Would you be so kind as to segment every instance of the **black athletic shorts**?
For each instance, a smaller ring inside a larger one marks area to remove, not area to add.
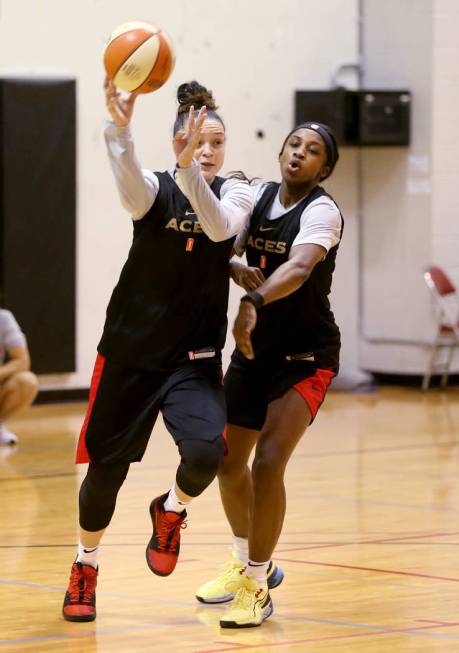
[[[231,362],[224,379],[224,385],[227,408],[227,423],[250,429],[261,430],[265,421],[269,402],[282,397],[288,389],[293,388],[302,396],[310,410],[312,423],[316,415],[332,379],[336,374],[336,368],[321,369],[309,361],[279,359],[272,361],[248,360],[237,350],[232,354]]]
[[[91,462],[104,463],[136,462],[141,460],[159,412],[162,412],[165,425],[177,444],[183,439],[199,439],[211,441],[223,433],[226,419],[226,409],[223,390],[221,364],[220,359],[187,360],[178,368],[168,373],[137,369],[108,360],[99,354],[96,360],[91,385],[88,409],[80,435],[76,458],[77,463]]]

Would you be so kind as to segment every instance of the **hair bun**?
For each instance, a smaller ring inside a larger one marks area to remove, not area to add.
[[[214,111],[218,108],[212,95],[212,91],[199,84],[197,81],[194,80],[189,82],[181,84],[178,88],[177,93],[177,98],[179,105],[178,114],[188,112],[192,105],[197,110],[204,106],[210,110]]]

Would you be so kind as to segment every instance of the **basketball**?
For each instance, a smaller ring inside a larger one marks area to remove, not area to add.
[[[144,21],[133,21],[121,25],[113,31],[109,38],[104,54],[104,66],[108,76],[113,82],[116,87],[129,92],[148,93],[156,90],[164,84],[172,73],[175,62],[175,55],[173,46],[169,38],[162,29],[150,22]]]

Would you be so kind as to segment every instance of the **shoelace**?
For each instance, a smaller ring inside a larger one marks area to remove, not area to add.
[[[228,590],[236,592],[235,601],[240,590],[244,590],[250,592],[255,592],[260,589],[255,582],[245,574],[245,566],[239,572],[241,578],[237,579],[239,580],[230,581],[227,585]]]
[[[78,570],[78,572],[72,572],[68,590],[72,601],[76,601],[86,603],[90,601],[95,589],[95,585],[94,580],[85,576],[82,571]],[[81,593],[82,596],[80,600]]]
[[[254,592],[246,588],[248,587],[242,586],[237,592],[233,601],[234,607],[238,607],[249,608],[253,601],[253,596]]]
[[[177,544],[179,537],[181,529],[187,528],[187,522],[179,520],[176,522],[169,522],[164,518],[158,530],[158,549],[164,551],[168,547],[169,549],[174,550]],[[169,547],[168,546],[168,542],[170,535],[171,531],[174,531]]]
[[[235,571],[239,571],[246,567],[241,567],[241,563],[234,561],[228,561],[221,569],[220,574],[222,578],[222,580],[228,577],[232,576]]]
[[[236,608],[248,608],[252,606],[254,597],[256,600],[260,597],[263,592],[263,588],[254,586],[253,582],[246,577],[244,580],[244,585],[238,589],[233,600],[233,606]]]

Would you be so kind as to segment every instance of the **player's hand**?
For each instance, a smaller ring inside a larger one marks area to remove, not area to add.
[[[255,358],[251,340],[251,335],[257,323],[257,313],[253,304],[247,301],[240,302],[239,311],[233,327],[233,335],[235,339],[237,347],[246,358],[251,359]]]
[[[104,87],[106,103],[107,108],[115,124],[122,127],[129,125],[133,112],[134,104],[138,94],[134,93],[130,93],[127,97],[122,98],[120,93],[116,88],[112,81],[107,76],[104,81]]]
[[[260,269],[256,267],[250,267],[236,261],[230,261],[230,275],[234,282],[246,290],[247,293],[255,290],[265,281],[265,277]]]
[[[186,128],[177,132],[174,138],[175,145],[175,149],[177,156],[177,163],[180,167],[185,168],[191,166],[194,154],[200,140],[202,126],[206,118],[206,107],[202,106],[196,118],[194,107],[190,108],[188,120],[186,124]]]

